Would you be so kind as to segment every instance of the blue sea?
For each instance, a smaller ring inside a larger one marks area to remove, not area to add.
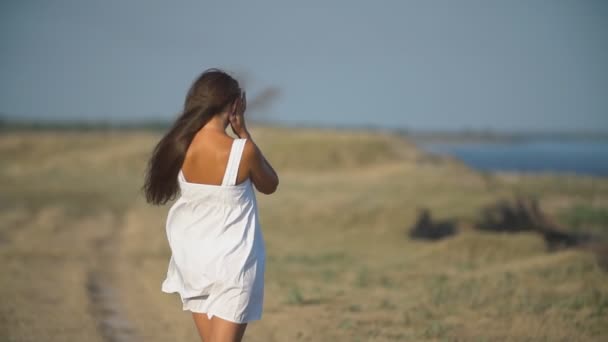
[[[484,142],[466,143],[418,143],[420,147],[432,153],[451,155],[461,160],[470,166],[477,169],[487,171],[555,172],[564,172],[585,175],[608,176],[608,141],[587,141],[567,140],[563,141],[551,140],[528,140],[521,142],[514,142],[488,143]]]

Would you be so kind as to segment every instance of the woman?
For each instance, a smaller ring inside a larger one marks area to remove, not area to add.
[[[172,252],[166,277],[161,290],[168,293],[178,292],[181,298],[183,310],[190,310],[201,338],[204,342],[241,341],[248,322],[261,319],[264,289],[265,245],[260,226],[256,199],[252,184],[263,194],[275,193],[279,182],[277,174],[254,142],[245,124],[246,96],[235,79],[219,69],[209,69],[202,73],[188,91],[183,112],[155,148],[148,164],[144,186],[147,202],[159,205],[175,198],[179,190],[180,196],[169,210],[166,223],[167,238]],[[225,132],[229,124],[238,139],[234,139]]]

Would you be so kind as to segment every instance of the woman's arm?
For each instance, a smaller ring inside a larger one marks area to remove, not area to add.
[[[243,158],[249,167],[249,175],[253,182],[257,190],[265,194],[271,194],[276,191],[279,181],[277,174],[253,140],[246,126],[244,118],[244,113],[246,109],[246,95],[244,91],[241,96],[235,100],[232,106],[229,120],[234,133],[240,138],[247,139],[244,147]]]
[[[240,138],[247,138],[244,149],[244,156],[250,166],[250,176],[257,190],[265,194],[271,194],[275,192],[279,183],[278,175],[274,169],[265,157],[262,152],[252,139],[250,134],[246,131]]]

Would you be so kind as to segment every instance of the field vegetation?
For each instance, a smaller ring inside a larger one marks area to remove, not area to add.
[[[605,341],[608,334],[608,279],[605,242],[608,235],[608,178],[549,174],[484,173],[473,170],[457,160],[424,153],[402,135],[355,130],[305,129],[254,126],[251,134],[280,174],[279,190],[271,196],[257,194],[268,253],[264,317],[247,328],[246,341]],[[2,131],[0,140],[0,341],[196,341],[198,337],[189,313],[182,311],[178,295],[166,295],[159,290],[170,260],[164,225],[169,205],[157,208],[146,204],[140,192],[146,160],[163,131],[157,130],[30,130]],[[544,213],[568,232],[593,234],[592,244],[549,250],[543,237],[534,231],[504,233],[475,229],[482,208],[502,200],[510,201],[519,196],[533,196]],[[438,240],[412,239],[409,233],[423,208],[437,221],[453,222],[455,233]]]

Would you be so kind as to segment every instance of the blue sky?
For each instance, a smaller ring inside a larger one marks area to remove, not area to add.
[[[0,5],[0,112],[22,118],[102,120],[126,121],[163,118],[170,121],[180,109],[188,86],[199,73],[208,67],[222,67],[244,79],[250,98],[268,86],[280,89],[279,97],[271,105],[250,114],[259,118],[291,124],[328,125],[370,125],[390,128],[455,130],[459,129],[530,130],[608,130],[608,1],[464,1],[214,1],[61,1],[2,1]]]

